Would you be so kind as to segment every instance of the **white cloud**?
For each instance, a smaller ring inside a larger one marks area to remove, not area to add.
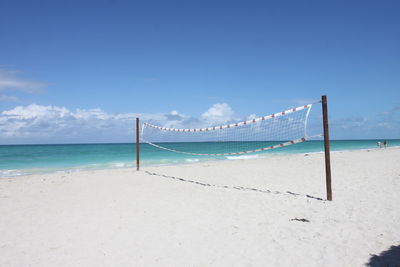
[[[94,135],[95,136],[98,131],[102,131],[100,135],[108,131],[110,134],[114,128],[116,132],[125,120],[108,114],[98,109],[94,109],[84,110],[78,109],[74,112],[69,110],[64,107],[46,106],[33,104],[26,106],[18,106],[13,109],[4,111],[0,113],[0,136],[13,140],[23,139],[38,140],[44,140],[47,138],[51,138],[53,142],[58,140],[61,142],[72,137],[76,138]]]
[[[66,107],[54,106],[46,106],[34,104],[26,106],[18,106],[12,109],[0,111],[0,144],[23,143],[62,143],[103,142],[134,142],[135,120],[138,116],[141,121],[164,127],[183,128],[193,128],[219,125],[234,121],[241,121],[247,119],[253,119],[257,117],[254,113],[245,118],[237,117],[231,107],[225,103],[217,103],[212,106],[198,118],[180,113],[176,110],[166,113],[125,113],[111,114],[98,108],[70,110]],[[377,114],[376,118],[359,117],[341,118],[330,118],[330,130],[332,139],[385,138],[398,138],[400,131],[400,106],[398,105],[387,111]],[[308,122],[309,134],[317,134],[322,132],[322,127],[320,115]]]
[[[98,108],[92,109],[77,109],[73,111],[63,107],[32,104],[27,106],[18,106],[12,109],[0,112],[0,144],[13,143],[54,143],[77,142],[131,142],[133,139],[135,120],[137,116],[143,121],[164,127],[185,128],[201,127],[223,123],[233,119],[234,112],[228,104],[215,104],[199,118],[185,115],[174,110],[169,113],[146,114],[128,113],[110,114]]]
[[[248,120],[252,120],[258,118],[258,116],[256,114],[252,114],[248,116],[247,119]]]
[[[217,124],[227,123],[228,122],[234,120],[234,112],[228,104],[224,103],[219,103],[215,104],[200,116],[202,119],[210,124],[216,125]]]
[[[7,116],[8,118],[20,120],[27,120],[35,118],[46,119],[50,119],[58,116],[63,117],[68,111],[65,107],[42,106],[34,104],[30,105],[25,107],[21,106],[15,107],[14,109],[2,112],[2,115]]]
[[[21,72],[10,70],[4,69],[0,69],[0,92],[7,91],[15,91],[27,93],[39,93],[43,91],[47,84],[42,82],[32,80],[25,78],[19,76]],[[17,102],[18,98],[14,96],[0,94],[0,101]]]

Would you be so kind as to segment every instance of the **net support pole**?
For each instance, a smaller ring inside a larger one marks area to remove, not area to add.
[[[323,122],[324,138],[325,163],[326,183],[327,196],[327,200],[331,201],[332,199],[331,175],[330,153],[329,131],[328,122],[328,116],[327,99],[326,95],[323,95],[321,99],[322,103]]]
[[[137,171],[139,171],[140,165],[140,147],[139,130],[139,118],[136,118],[136,161]]]

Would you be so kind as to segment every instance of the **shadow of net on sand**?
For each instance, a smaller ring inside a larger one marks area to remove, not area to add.
[[[243,191],[251,191],[261,193],[277,194],[294,196],[295,197],[299,196],[303,196],[307,198],[316,199],[314,200],[324,201],[324,199],[317,197],[309,195],[303,195],[301,194],[288,191],[284,192],[268,190],[269,189],[262,189],[247,187],[240,186],[220,185],[205,183],[184,178],[173,176],[158,173],[147,171],[143,171],[149,175],[156,176],[183,182],[195,184],[200,186],[209,187],[221,188],[238,190]]]

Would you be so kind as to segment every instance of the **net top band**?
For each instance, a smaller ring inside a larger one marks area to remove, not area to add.
[[[288,114],[309,108],[311,108],[313,104],[310,104],[306,105],[294,108],[280,112],[265,116],[254,119],[249,120],[236,123],[210,127],[204,128],[196,128],[188,129],[172,128],[162,127],[150,124],[145,122],[144,125],[157,129],[165,131],[182,132],[196,132],[211,131],[218,130],[235,127],[242,126],[254,123],[261,121],[270,119]]]

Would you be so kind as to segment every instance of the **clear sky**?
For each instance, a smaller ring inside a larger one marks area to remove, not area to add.
[[[161,124],[171,118],[199,118],[214,111],[218,121],[242,118],[252,114],[263,115],[319,99],[322,94],[328,95],[332,138],[340,139],[377,138],[400,138],[400,1],[184,1],[125,1],[121,0],[73,1],[35,1],[1,0],[0,8],[0,144],[15,143],[112,142],[129,141],[132,136],[124,125],[131,124],[133,116],[158,117]]]

